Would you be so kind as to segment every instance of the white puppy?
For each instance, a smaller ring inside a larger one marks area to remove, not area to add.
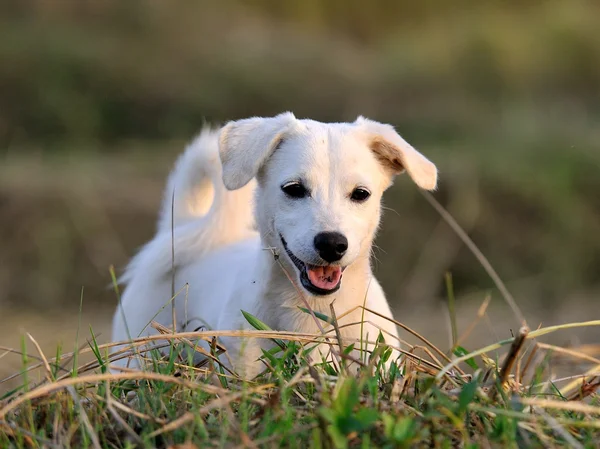
[[[332,300],[337,316],[350,312],[339,321],[342,336],[348,344],[359,339],[375,341],[381,329],[389,344],[397,344],[397,329],[391,321],[362,310],[362,305],[387,317],[393,316],[381,287],[372,274],[370,263],[371,247],[380,221],[382,193],[391,185],[394,175],[406,171],[419,187],[430,190],[436,188],[437,168],[399,136],[392,127],[360,117],[353,123],[325,123],[297,119],[289,112],[270,118],[251,118],[228,123],[218,132],[206,130],[186,149],[170,177],[156,236],[133,259],[122,279],[127,283],[121,306],[114,315],[113,340],[121,341],[156,332],[148,324],[153,318],[164,326],[172,322],[170,300],[173,279],[171,250],[174,245],[174,279],[176,292],[189,283],[189,290],[174,299],[180,330],[201,327],[217,330],[250,329],[240,310],[247,311],[275,330],[319,333],[319,327],[311,315],[300,309],[308,304],[314,311],[329,315]],[[273,344],[269,340],[228,338],[223,340],[235,369],[250,377],[261,371],[263,364],[256,359]],[[322,345],[314,353],[317,359],[327,355],[328,346]]]

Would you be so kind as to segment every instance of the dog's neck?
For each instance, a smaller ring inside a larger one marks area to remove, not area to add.
[[[317,296],[309,294],[298,281],[298,277],[294,267],[288,261],[280,259],[286,255],[276,256],[269,251],[265,251],[259,256],[263,259],[256,266],[269,267],[266,271],[268,278],[263,277],[265,289],[263,293],[266,299],[258,317],[274,329],[305,332],[315,332],[319,330],[312,315],[301,310],[308,308],[331,317],[331,304],[333,303],[336,316],[349,312],[353,315],[359,315],[365,302],[372,276],[370,262],[368,253],[358,257],[344,272],[339,290],[329,295]]]

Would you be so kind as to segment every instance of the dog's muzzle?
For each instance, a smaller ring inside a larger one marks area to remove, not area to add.
[[[294,265],[298,270],[300,274],[300,280],[303,287],[312,294],[322,296],[331,294],[339,290],[341,285],[342,273],[346,267],[334,265],[317,265],[307,264],[297,257],[293,253],[288,247],[286,241],[280,233],[280,238],[287,255]]]

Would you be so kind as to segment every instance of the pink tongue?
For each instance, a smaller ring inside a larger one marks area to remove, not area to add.
[[[310,281],[314,286],[324,290],[331,290],[337,286],[341,278],[342,272],[341,267],[335,266],[326,266],[324,267],[315,266],[311,267],[307,267],[307,274]]]

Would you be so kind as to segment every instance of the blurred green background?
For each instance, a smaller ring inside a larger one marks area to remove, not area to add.
[[[360,114],[395,125],[401,134],[437,164],[442,178],[437,196],[485,253],[525,311],[531,325],[597,318],[600,280],[600,2],[577,0],[432,1],[384,0],[370,2],[349,0],[144,2],[131,0],[98,2],[8,1],[0,7],[0,344],[18,346],[20,332],[28,330],[49,345],[73,337],[83,285],[83,329],[90,323],[108,339],[108,321],[117,301],[110,287],[109,265],[121,270],[134,251],[151,237],[165,179],[174,159],[203,124],[291,110],[298,116],[327,121],[353,120]],[[442,342],[447,342],[445,272],[452,272],[462,329],[488,293],[492,294],[491,318],[481,331],[506,337],[516,324],[479,263],[404,176],[386,195],[387,210],[376,253],[376,271],[400,320]],[[599,341],[598,331],[577,333],[579,339]]]

